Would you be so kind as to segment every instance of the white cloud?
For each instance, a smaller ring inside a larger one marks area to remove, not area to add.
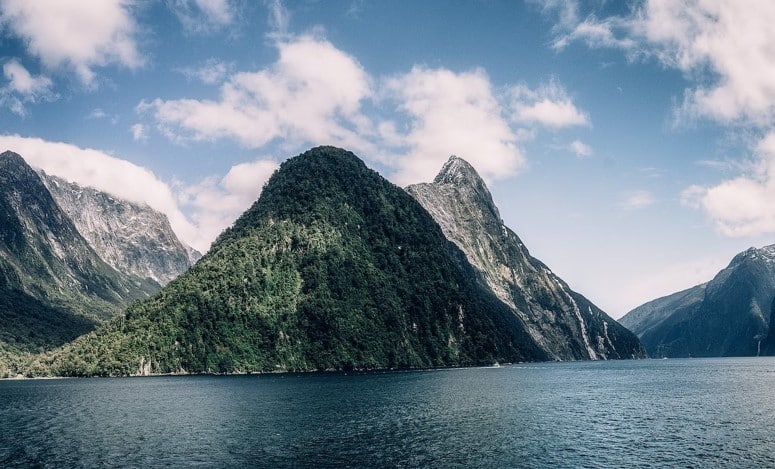
[[[590,146],[579,140],[575,140],[568,145],[568,149],[575,154],[577,157],[582,158],[591,156],[593,154],[593,150]]]
[[[185,30],[191,33],[209,33],[220,30],[233,22],[237,15],[237,8],[233,1],[227,0],[168,0],[167,5],[177,17],[183,26]]]
[[[197,79],[208,85],[213,85],[222,82],[233,68],[233,64],[227,63],[217,59],[213,58],[206,60],[200,67],[188,67],[178,70],[182,73],[189,79]]]
[[[658,55],[663,62],[682,71],[691,78],[700,77],[696,86],[687,90],[682,111],[691,115],[705,116],[722,122],[749,121],[756,123],[772,123],[775,116],[775,50],[771,47],[775,40],[775,3],[763,0],[747,2],[743,5],[734,0],[696,0],[688,2],[649,1],[643,10],[640,26],[648,42],[658,48]]]
[[[179,193],[179,199],[182,204],[191,208],[193,221],[201,230],[201,236],[207,239],[213,240],[257,200],[266,182],[272,174],[279,166],[275,161],[268,159],[258,159],[252,162],[239,164],[232,167],[223,178],[213,177],[208,178],[193,186],[182,188]]]
[[[511,175],[524,166],[527,161],[518,147],[518,136],[516,131],[510,127],[504,116],[505,110],[495,95],[488,77],[483,70],[457,73],[444,69],[430,69],[416,66],[410,73],[387,80],[386,89],[390,96],[398,102],[399,108],[410,116],[411,124],[406,134],[397,134],[394,123],[381,124],[380,129],[383,137],[408,148],[408,152],[397,155],[393,165],[398,171],[394,178],[400,184],[431,180],[451,154],[462,157],[474,165],[484,178],[496,178]]]
[[[232,75],[222,87],[219,100],[203,100],[185,99],[164,101],[159,99],[138,106],[139,111],[151,112],[162,132],[175,139],[212,140],[220,138],[233,138],[248,148],[257,148],[277,139],[282,139],[289,145],[308,142],[335,144],[358,150],[368,146],[361,136],[370,124],[360,112],[361,101],[372,94],[369,77],[356,60],[324,40],[304,36],[289,42],[277,43],[280,55],[279,60],[268,68],[254,72],[243,72]]]
[[[581,20],[578,11],[571,15],[557,2],[550,2],[548,9],[558,14],[554,47],[560,51],[573,41],[580,40],[592,47],[610,47],[623,49],[631,59],[637,57],[654,57],[666,66],[683,72],[690,84],[676,113],[679,121],[684,119],[707,118],[723,123],[738,123],[769,126],[775,124],[775,52],[771,45],[775,42],[775,3],[767,0],[757,0],[741,3],[737,0],[647,0],[626,17],[610,17],[599,19],[592,14]]]
[[[15,59],[11,59],[3,65],[3,73],[8,81],[7,85],[0,89],[0,102],[9,107],[12,111],[22,116],[26,114],[25,104],[38,102],[42,100],[48,101],[56,99],[56,95],[52,92],[52,83],[51,79],[45,76],[32,76],[28,70],[20,63]]]
[[[645,190],[637,190],[626,195],[620,206],[627,210],[633,210],[642,209],[651,206],[655,201],[653,195],[649,192]]]
[[[512,118],[515,122],[529,124],[537,124],[553,128],[560,128],[574,126],[590,126],[589,116],[575,105],[563,87],[558,84],[555,79],[533,91],[525,85],[519,85],[512,88],[510,92],[511,96],[511,102]]]
[[[130,129],[132,133],[134,141],[142,142],[147,141],[148,137],[148,132],[146,126],[139,123],[131,125]]]
[[[95,2],[76,0],[0,0],[0,21],[14,34],[24,41],[29,52],[40,59],[44,66],[51,69],[66,67],[72,69],[84,84],[92,86],[95,75],[94,68],[114,64],[135,68],[142,66],[145,61],[138,51],[135,40],[136,27],[130,11],[132,4],[129,0],[102,0]]]
[[[775,198],[775,131],[772,131],[757,144],[754,152],[756,161],[745,174],[710,187],[695,185],[689,187],[682,194],[682,202],[689,207],[703,210],[714,223],[719,232],[728,236],[750,236],[771,233],[775,233],[775,206],[772,202]]]

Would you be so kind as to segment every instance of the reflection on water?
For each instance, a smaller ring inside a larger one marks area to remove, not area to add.
[[[215,377],[177,377],[0,381],[0,466],[115,467],[203,466],[208,467],[347,467],[480,467],[771,466],[775,465],[775,440],[770,435],[775,422],[775,359],[663,360],[534,364],[472,369],[356,374],[315,374]]]

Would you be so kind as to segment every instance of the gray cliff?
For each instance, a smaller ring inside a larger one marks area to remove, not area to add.
[[[532,257],[517,235],[504,224],[484,182],[471,165],[461,158],[453,156],[449,159],[433,182],[409,186],[407,190],[433,217],[449,240],[455,243],[466,255],[470,263],[480,272],[483,283],[525,323],[529,334],[551,359],[570,360],[628,358],[645,358],[645,352],[636,336],[615,321],[581,295],[573,291],[543,263]]]
[[[40,176],[59,206],[73,221],[77,229],[104,261],[117,270],[143,278],[150,278],[163,286],[188,269],[202,255],[182,243],[174,233],[167,216],[145,205],[135,204],[90,187],[83,187],[60,178],[40,172]]]

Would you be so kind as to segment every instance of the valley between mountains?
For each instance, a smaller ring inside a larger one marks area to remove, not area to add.
[[[432,182],[401,189],[370,169],[355,154],[335,147],[317,147],[284,162],[266,184],[258,200],[218,237],[207,253],[201,255],[178,240],[164,214],[33,169],[13,151],[0,157],[0,376],[116,376],[183,373],[236,373],[471,366],[507,362],[646,358],[650,356],[715,356],[775,353],[775,335],[769,329],[775,286],[772,247],[746,251],[709,283],[641,306],[616,322],[531,255],[516,233],[504,225],[485,183],[469,163],[453,155]]]

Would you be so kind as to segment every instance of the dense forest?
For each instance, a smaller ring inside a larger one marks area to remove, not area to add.
[[[445,238],[438,225],[412,197],[371,170],[352,153],[330,147],[318,147],[285,162],[267,183],[259,200],[216,240],[210,251],[196,265],[149,300],[134,303],[125,314],[44,359],[28,365],[28,372],[75,376],[189,372],[245,372],[307,370],[397,368],[487,364],[497,361],[541,360],[546,358],[524,331],[524,325],[491,293],[477,284],[474,271],[460,251]]]

